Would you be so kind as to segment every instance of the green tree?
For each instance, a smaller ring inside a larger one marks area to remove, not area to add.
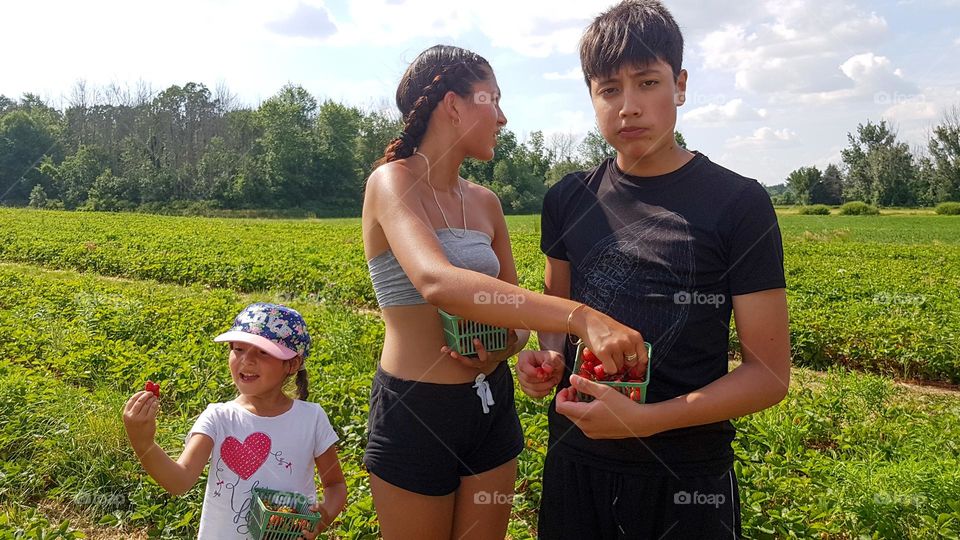
[[[371,174],[374,168],[374,163],[382,157],[386,148],[390,142],[400,134],[403,124],[399,117],[389,115],[379,111],[374,111],[364,115],[360,120],[357,142],[357,161],[363,170],[361,176],[365,179]]]
[[[928,148],[931,158],[932,170],[929,176],[932,187],[933,203],[948,201],[960,201],[960,108],[954,106],[944,117],[940,124],[934,128],[933,133],[928,144]]]
[[[320,105],[316,121],[316,137],[319,147],[319,159],[317,171],[317,191],[313,193],[311,199],[322,203],[323,207],[358,210],[360,206],[364,167],[358,160],[359,148],[358,141],[361,135],[362,112],[358,108],[346,106],[329,100]]]
[[[842,203],[842,176],[839,168],[835,164],[830,164],[823,172],[820,181],[811,186],[810,191],[810,203],[815,204],[838,205]]]
[[[29,195],[29,207],[34,208],[45,208],[47,204],[47,196],[45,191],[40,184],[34,186]]]
[[[579,148],[580,154],[585,164],[592,168],[597,165],[607,158],[616,156],[616,151],[604,138],[596,127],[586,135]]]
[[[913,189],[917,173],[912,154],[906,144],[897,141],[897,134],[882,120],[879,124],[870,123],[858,125],[857,136],[848,133],[849,146],[841,152],[847,171],[847,180],[844,192],[845,200],[859,200],[880,206],[910,206],[916,204],[917,199]]]
[[[684,137],[682,133],[676,130],[675,135],[675,139],[678,145],[682,148],[687,149],[687,144]]]
[[[786,181],[787,185],[796,197],[800,204],[807,205],[811,203],[811,189],[822,181],[822,173],[817,167],[803,167],[790,173]]]
[[[315,98],[301,86],[287,85],[274,96],[265,101],[257,112],[264,133],[260,139],[263,151],[259,156],[269,199],[245,200],[244,203],[253,207],[276,206],[298,206],[302,201],[315,200],[321,191],[319,175],[319,146],[314,128],[318,106]]]
[[[59,164],[54,164],[52,159],[46,158],[41,165],[41,172],[52,178],[55,191],[62,200],[67,209],[75,209],[86,201],[88,193],[98,176],[102,174],[106,168],[104,154],[98,148],[84,145],[79,148],[76,153],[66,158]]]
[[[0,115],[2,115],[12,111],[16,107],[16,102],[8,98],[4,95],[0,94]]]
[[[13,104],[9,99],[3,106],[4,113],[0,118],[0,201],[11,201],[18,204],[25,204],[34,185],[41,184],[49,192],[50,187],[48,179],[44,178],[38,167],[46,155],[54,159],[59,159],[62,153],[58,140],[61,129],[59,114],[30,93],[26,94],[21,104]]]

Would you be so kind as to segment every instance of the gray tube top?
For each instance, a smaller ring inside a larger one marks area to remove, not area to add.
[[[439,229],[435,231],[442,247],[450,263],[459,267],[483,273],[496,278],[500,271],[499,261],[491,246],[492,240],[487,234],[476,230],[457,228],[457,233],[464,237],[459,239],[448,229]],[[367,262],[369,271],[378,303],[381,308],[393,306],[425,304],[427,303],[416,289],[400,265],[392,251],[389,249]]]

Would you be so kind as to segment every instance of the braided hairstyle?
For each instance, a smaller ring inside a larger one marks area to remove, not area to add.
[[[463,97],[470,95],[474,83],[488,79],[492,73],[489,63],[482,57],[468,50],[453,46],[437,45],[422,52],[410,65],[403,76],[397,90],[396,101],[404,120],[402,133],[388,145],[382,158],[376,162],[376,166],[411,156],[420,144],[425,133],[433,111],[448,92],[452,91]]]

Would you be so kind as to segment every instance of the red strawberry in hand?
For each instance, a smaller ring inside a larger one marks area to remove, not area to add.
[[[584,365],[583,367],[582,365],[578,374],[580,377],[591,380],[595,379],[592,369]]]
[[[597,379],[598,380],[602,380],[606,377],[606,373],[602,364],[594,366],[593,371]]]
[[[160,398],[160,388],[159,384],[152,381],[153,380],[148,380],[145,385],[144,390],[153,393],[155,397]]]

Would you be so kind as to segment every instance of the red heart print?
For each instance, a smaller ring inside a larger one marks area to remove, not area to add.
[[[245,480],[250,478],[260,467],[265,462],[271,447],[271,440],[265,433],[257,432],[246,437],[243,443],[231,436],[227,437],[221,447],[221,457],[226,464],[228,468]]]

